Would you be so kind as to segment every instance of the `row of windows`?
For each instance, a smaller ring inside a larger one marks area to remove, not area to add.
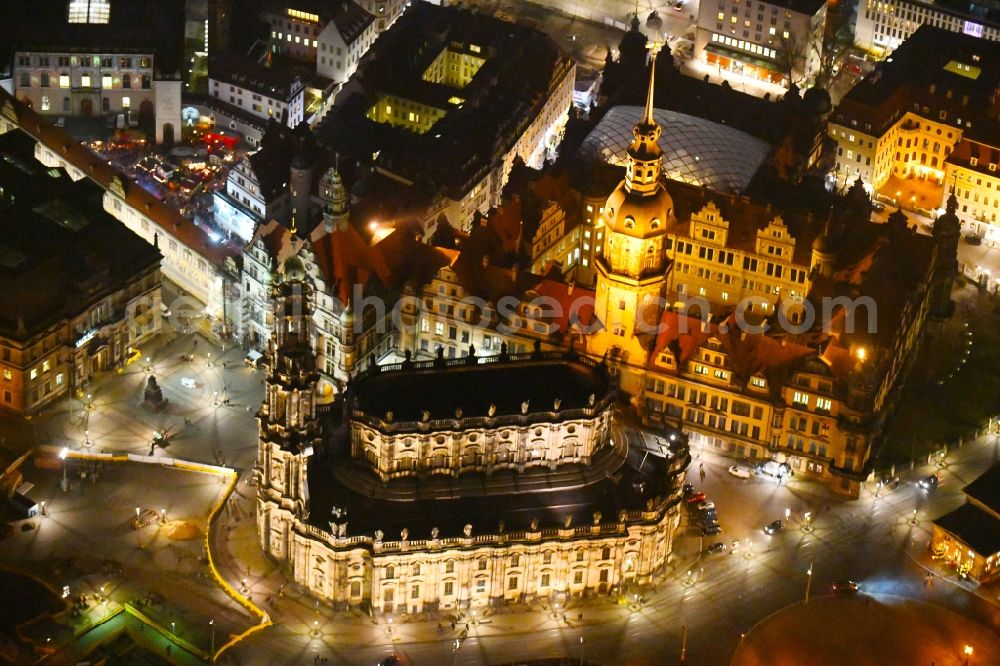
[[[96,87],[96,78],[88,74],[81,74],[77,80],[77,86],[84,88]],[[58,88],[70,88],[72,83],[70,74],[63,73],[58,75]],[[102,89],[114,89],[114,80],[111,74],[103,74],[100,78]],[[38,77],[39,87],[46,88],[51,87],[51,78],[49,72],[42,72]],[[24,88],[31,87],[31,76],[23,71],[19,76],[19,87]],[[124,74],[121,78],[121,87],[125,89],[132,89],[132,75]],[[152,80],[149,75],[143,75],[138,79],[142,89],[150,89]]]
[[[115,67],[115,57],[109,56],[56,56],[54,59],[58,67],[74,67],[78,66],[85,67],[91,66],[105,68]],[[25,67],[50,67],[52,59],[49,55],[36,56],[22,55],[17,58],[18,66]],[[118,58],[118,68],[132,69],[134,62],[139,68],[146,69],[151,68],[153,60],[149,57],[141,57],[135,58],[128,56]]]
[[[384,568],[383,579],[390,580],[397,578],[396,566],[388,565]],[[514,568],[522,566],[521,555],[516,553],[508,557],[508,566]],[[476,564],[476,570],[485,572],[488,568],[489,559],[485,557],[479,557]],[[612,548],[604,545],[601,550],[600,560],[608,560],[612,559]],[[542,555],[542,564],[547,565],[553,563],[553,551],[545,551]],[[410,570],[412,576],[419,576],[423,573],[421,563],[414,563]],[[445,563],[445,574],[455,574],[455,560],[450,560]],[[578,549],[575,554],[575,562],[584,562],[586,555],[585,549]]]

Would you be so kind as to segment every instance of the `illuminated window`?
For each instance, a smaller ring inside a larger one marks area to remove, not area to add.
[[[108,89],[112,87],[113,84],[111,75],[103,75],[101,80],[102,82],[102,88]]]
[[[47,373],[50,369],[50,364],[49,360],[44,360],[42,366],[42,371]]]
[[[122,105],[123,109],[127,109],[130,108],[130,97],[126,96],[122,97]]]
[[[61,74],[59,77],[59,86],[62,88],[68,88],[70,85],[70,78],[68,74]]]
[[[8,380],[8,381],[12,379],[12,374],[10,370],[8,369],[4,369],[3,372],[3,376],[4,380]]]
[[[793,395],[793,404],[799,405],[808,406],[809,400],[809,395],[795,391]]]
[[[819,410],[830,411],[832,404],[831,400],[823,398],[817,398],[816,405],[816,409]]]
[[[110,8],[110,0],[70,0],[68,4],[68,23],[77,23],[106,24],[109,22]]]
[[[790,35],[789,31],[785,30],[787,31],[783,31],[782,35],[784,39],[789,39]]]
[[[46,111],[50,110],[51,106],[50,104],[50,100],[48,96],[42,96],[41,101],[41,110]]]
[[[89,74],[81,75],[81,87],[90,87],[91,83],[91,78]]]
[[[30,379],[33,380],[37,378],[38,374],[38,370],[37,368],[33,368],[30,372]]]
[[[776,28],[773,26],[772,25],[769,29],[769,34],[773,36],[774,35],[776,34]]]
[[[408,120],[411,121],[411,122],[415,120],[415,115],[413,112],[409,112],[408,115]]]

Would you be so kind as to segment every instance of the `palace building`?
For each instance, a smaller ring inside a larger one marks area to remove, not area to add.
[[[785,218],[769,206],[663,179],[659,127],[649,100],[626,155],[624,175],[600,197],[598,187],[580,190],[580,206],[561,190],[563,177],[544,174],[530,187],[537,201],[509,200],[501,216],[513,215],[530,203],[542,216],[536,231],[559,247],[545,216],[554,205],[587,219],[561,228],[591,242],[595,279],[591,289],[554,274],[537,275],[504,263],[512,232],[502,220],[475,226],[457,249],[420,243],[404,226],[367,243],[357,232],[342,197],[327,206],[324,223],[307,241],[281,243],[286,258],[296,250],[318,292],[314,321],[324,401],[347,392],[360,371],[376,362],[457,362],[474,346],[477,358],[566,351],[604,362],[617,388],[652,428],[683,428],[694,444],[757,462],[777,460],[794,472],[822,481],[845,494],[856,495],[873,464],[873,456],[929,320],[948,318],[959,228],[955,198],[936,224],[934,238],[917,234],[899,211],[885,225],[870,222],[871,199],[857,179],[845,196],[834,197],[826,219],[794,213]],[[402,471],[388,452],[398,452],[399,440],[385,413],[400,421],[397,407],[376,409],[379,422],[355,427],[357,438],[373,442],[353,452],[368,459],[380,480],[390,481]],[[438,463],[419,455],[405,466],[432,471]],[[473,470],[492,468],[485,460],[468,462]]]
[[[293,579],[313,595],[340,608],[363,606],[383,614],[476,608],[535,600],[564,601],[566,597],[638,590],[651,583],[667,561],[680,517],[681,486],[690,458],[684,438],[674,435],[670,444],[649,450],[629,439],[610,436],[615,387],[607,365],[570,352],[510,354],[503,344],[498,354],[481,358],[471,346],[466,357],[446,360],[441,349],[434,360],[371,367],[353,378],[345,395],[343,416],[333,415],[331,427],[321,431],[314,397],[318,376],[311,338],[313,286],[300,259],[286,259],[273,292],[274,316],[265,402],[259,413],[260,432],[257,518],[261,549],[287,567]]]

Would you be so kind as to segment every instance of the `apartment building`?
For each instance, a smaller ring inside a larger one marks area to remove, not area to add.
[[[259,63],[248,57],[229,53],[214,54],[209,61],[209,95],[264,120],[273,118],[289,127],[294,127],[303,121],[305,116],[304,85],[299,77],[283,67],[272,67]]]
[[[969,231],[990,242],[1000,241],[1000,228],[997,223],[1000,212],[1000,173],[997,168],[1000,163],[1000,126],[986,122],[977,132],[968,132],[956,145],[945,161],[945,189],[949,192],[953,188],[959,207],[958,211],[969,225]],[[947,196],[943,196],[941,208],[946,206]]]
[[[971,3],[954,0],[939,0],[934,2],[917,0],[863,0],[859,3],[855,31],[855,44],[860,48],[878,55],[890,53],[906,40],[923,24],[985,40],[1000,41],[1000,6],[993,2]]]
[[[707,0],[699,5],[695,46],[695,57],[711,65],[759,79],[787,85],[789,73],[794,83],[798,84],[813,77],[819,68],[827,10],[824,0],[809,0],[805,2],[782,0],[767,2],[760,0]]]
[[[980,123],[988,123],[1000,81],[1000,47],[996,43],[930,26],[924,25],[842,99],[831,115],[828,128],[830,136],[837,141],[835,172],[839,184],[846,184],[859,177],[872,188],[880,191],[893,176],[899,180],[918,179],[939,185],[945,182],[946,160],[966,132],[979,130]],[[892,198],[894,191],[884,193]]]

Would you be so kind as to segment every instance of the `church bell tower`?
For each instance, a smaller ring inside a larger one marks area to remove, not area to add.
[[[643,116],[633,129],[634,138],[627,151],[625,178],[608,198],[603,215],[605,230],[603,253],[596,263],[597,273],[595,312],[604,328],[588,338],[589,352],[595,355],[609,354],[610,360],[641,368],[645,366],[649,340],[662,312],[668,266],[665,244],[668,226],[674,216],[673,203],[661,176],[663,152],[658,144],[662,131],[654,117],[655,61],[654,57]],[[632,393],[627,377],[623,375],[623,388]]]
[[[285,260],[277,279],[272,282],[273,328],[268,354],[265,400],[258,413],[259,441],[257,464],[255,472],[257,489],[257,526],[261,549],[280,561],[288,558],[291,527],[295,520],[309,518],[308,459],[318,450],[321,441],[316,416],[315,395],[319,378],[312,342],[313,284],[297,254]]]

